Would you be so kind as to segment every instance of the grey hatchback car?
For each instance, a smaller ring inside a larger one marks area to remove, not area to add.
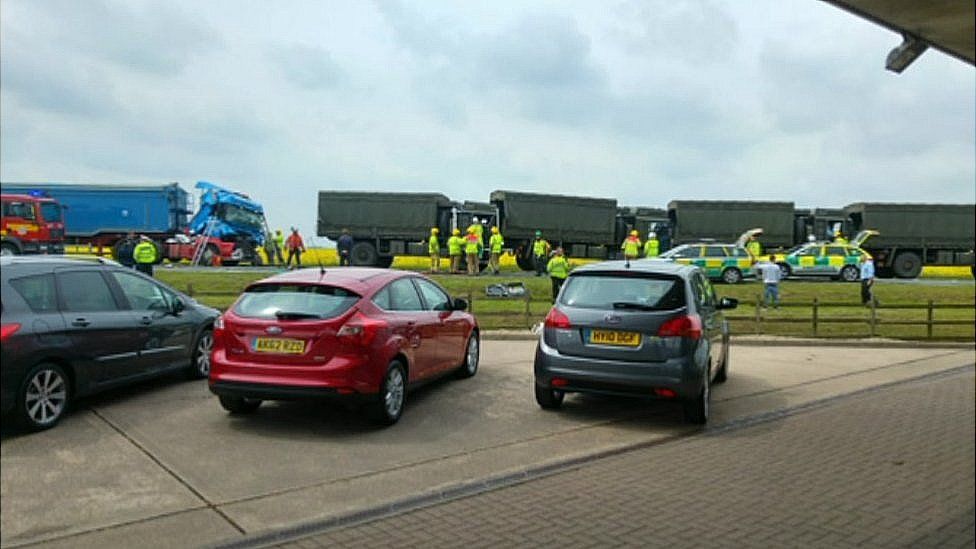
[[[0,258],[2,289],[0,305],[0,374],[3,383],[0,392],[0,411],[4,417],[11,415],[29,430],[39,430],[54,427],[74,398],[172,371],[182,371],[192,378],[204,378],[209,374],[213,321],[220,313],[151,278],[111,261],[74,259],[61,256],[14,256]]]
[[[613,261],[584,266],[572,272],[545,320],[534,363],[536,401],[543,409],[555,409],[561,406],[565,394],[572,392],[682,400],[686,421],[704,425],[709,418],[710,384],[724,382],[728,374],[729,327],[721,311],[735,308],[739,302],[731,298],[718,299],[705,273],[698,267],[659,261]]]

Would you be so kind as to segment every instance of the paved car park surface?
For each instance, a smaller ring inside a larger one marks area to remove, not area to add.
[[[221,543],[425,497],[436,497],[493,479],[515,478],[522,472],[633,446],[704,438],[682,421],[680,406],[570,395],[560,412],[544,412],[536,406],[532,392],[533,341],[485,341],[479,375],[464,381],[446,380],[408,397],[408,413],[394,428],[378,428],[355,412],[326,404],[274,403],[249,416],[233,417],[223,412],[203,382],[162,380],[86,400],[54,430],[28,435],[4,432],[0,452],[0,530],[3,546],[44,545],[71,547],[130,545],[182,547]],[[732,346],[729,382],[713,389],[713,427],[882,385],[973,365],[974,349],[919,348],[915,349]],[[973,403],[972,377],[956,382],[967,390],[960,399]],[[786,460],[812,459],[803,454],[787,454]]]

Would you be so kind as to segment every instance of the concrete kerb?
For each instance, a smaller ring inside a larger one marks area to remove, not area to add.
[[[963,349],[976,349],[976,342],[910,340],[902,340],[883,338],[846,339],[840,338],[807,338],[776,336],[734,335],[731,340],[734,345],[757,346],[809,347],[823,346],[828,347],[877,348],[893,349],[898,348],[940,348]],[[530,330],[486,330],[481,333],[481,338],[485,340],[506,341],[527,341],[536,340],[539,336]]]

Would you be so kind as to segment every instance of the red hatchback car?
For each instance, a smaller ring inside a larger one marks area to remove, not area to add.
[[[407,389],[450,373],[464,378],[476,375],[479,359],[479,333],[475,318],[465,311],[469,305],[463,299],[452,299],[438,284],[417,273],[368,268],[345,268],[337,269],[307,269],[281,274],[253,283],[214,324],[214,342],[209,382],[210,391],[218,395],[222,406],[232,414],[256,411],[263,400],[288,400],[304,398],[340,397],[365,399],[375,418],[383,424],[395,424],[402,412]]]

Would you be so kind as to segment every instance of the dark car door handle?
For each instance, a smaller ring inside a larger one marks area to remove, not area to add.
[[[73,326],[82,327],[86,327],[91,324],[90,323],[90,322],[83,318],[76,318],[72,323]]]
[[[152,324],[152,318],[147,316],[140,319],[140,323],[144,325],[148,325]]]

